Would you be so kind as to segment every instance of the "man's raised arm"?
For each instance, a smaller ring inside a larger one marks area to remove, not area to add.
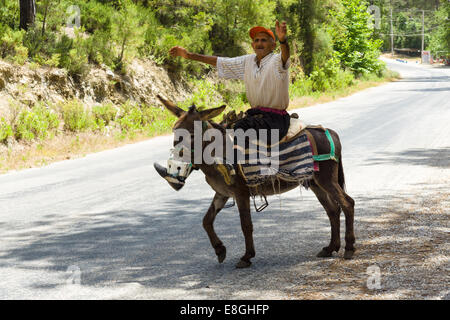
[[[289,46],[287,42],[287,29],[286,22],[284,21],[280,24],[278,20],[276,22],[276,33],[278,38],[280,42],[281,51],[281,55],[283,64],[283,68],[290,56],[290,51]]]
[[[217,66],[217,56],[208,56],[189,52],[184,48],[179,46],[175,46],[170,49],[169,52],[171,56],[175,57],[179,56],[184,58],[186,59],[198,61],[209,64],[213,66]]]

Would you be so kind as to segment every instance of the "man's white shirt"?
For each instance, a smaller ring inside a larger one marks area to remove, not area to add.
[[[270,53],[261,60],[259,68],[256,62],[256,54],[246,55],[232,58],[218,57],[217,64],[218,76],[227,79],[235,79],[244,80],[247,98],[252,108],[257,107],[264,107],[285,110],[289,104],[289,73],[290,59],[288,59],[284,67],[282,61],[281,54]]]

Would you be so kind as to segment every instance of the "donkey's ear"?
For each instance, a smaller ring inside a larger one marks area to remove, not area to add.
[[[219,115],[223,112],[226,107],[226,105],[219,106],[221,107],[205,110],[199,112],[202,121],[203,120],[209,120]]]
[[[185,112],[184,110],[178,107],[172,102],[163,98],[159,95],[157,95],[158,99],[162,102],[167,109],[176,116],[179,117]]]

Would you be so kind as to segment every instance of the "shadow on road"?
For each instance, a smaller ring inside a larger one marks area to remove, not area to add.
[[[407,91],[424,92],[442,92],[446,91],[450,92],[450,87],[445,87],[441,88],[433,88],[415,89],[408,89]]]
[[[398,153],[392,152],[384,152],[379,154],[379,157],[373,158],[364,165],[368,166],[388,163],[399,164],[403,164],[416,165],[436,167],[443,168],[450,168],[450,147],[445,148],[423,149],[410,149]]]
[[[424,82],[428,83],[443,82],[450,82],[450,77],[448,76],[433,76],[432,78],[430,77],[419,77],[403,78],[397,81],[398,82]]]

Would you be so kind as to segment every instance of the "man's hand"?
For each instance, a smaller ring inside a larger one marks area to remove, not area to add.
[[[276,20],[276,24],[275,28],[276,34],[279,40],[279,41],[284,42],[286,38],[287,34],[287,28],[286,21],[283,21],[280,26],[280,24],[278,20]]]
[[[187,50],[182,47],[178,46],[173,46],[169,51],[169,52],[172,57],[176,57],[178,56],[182,57],[186,59],[188,58],[188,54]]]
[[[276,26],[275,28],[276,34],[280,42],[282,42],[286,41],[287,35],[287,30],[286,21],[284,21],[280,24],[278,20],[276,20]],[[287,62],[290,56],[290,52],[289,45],[287,42],[281,45],[280,44],[281,50],[281,57],[283,65],[283,69],[286,65],[286,61]]]

